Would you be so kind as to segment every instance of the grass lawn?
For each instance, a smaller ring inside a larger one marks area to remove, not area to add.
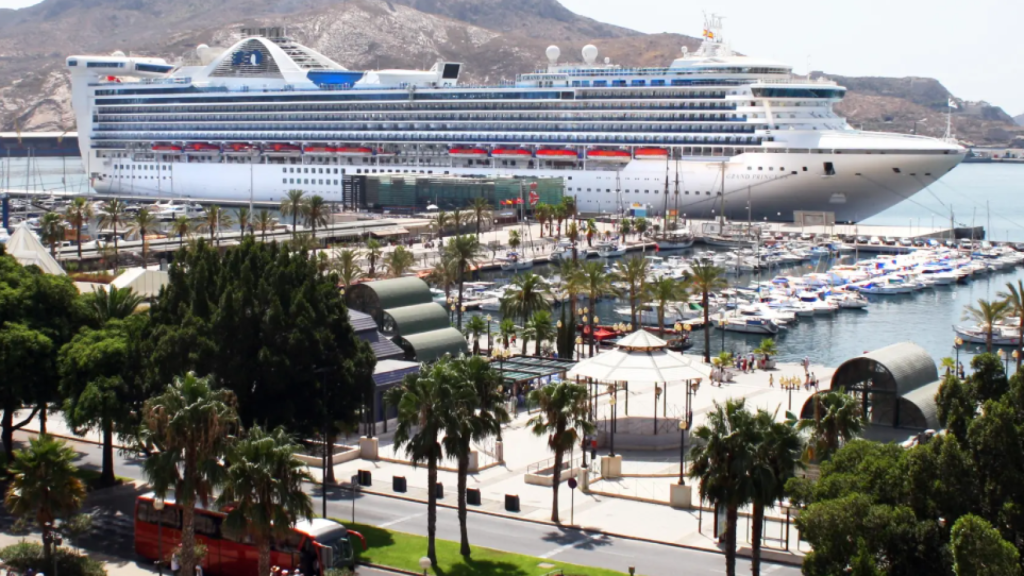
[[[473,546],[471,559],[467,561],[459,554],[459,543],[438,539],[436,543],[438,569],[429,573],[441,576],[541,576],[562,568],[566,576],[623,576],[624,572],[579,566],[560,562]],[[360,554],[360,560],[380,565],[421,572],[418,562],[426,553],[427,537],[388,530],[366,525],[343,522],[346,526],[363,534],[367,541],[368,550]],[[554,566],[542,568],[540,564]],[[469,538],[472,544],[472,531]]]

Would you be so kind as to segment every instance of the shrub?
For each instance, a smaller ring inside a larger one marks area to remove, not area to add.
[[[49,574],[54,572],[53,560],[47,563],[44,559],[42,544],[32,542],[21,542],[16,544],[0,549],[0,557],[8,567],[19,573],[24,573],[27,569],[31,568],[37,573],[41,572]],[[57,564],[56,572],[62,576],[106,576],[107,573],[102,563],[79,554],[65,547],[58,547],[54,553]]]

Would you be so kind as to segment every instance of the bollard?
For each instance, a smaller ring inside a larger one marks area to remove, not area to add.
[[[479,489],[467,488],[466,495],[467,504],[477,506],[481,505],[481,494]]]
[[[513,495],[505,494],[505,510],[511,512],[520,512],[520,503],[518,495]]]
[[[371,471],[367,470],[358,470],[358,481],[359,485],[368,487],[372,485],[372,475]]]
[[[439,482],[435,486],[435,495],[437,499],[444,499],[444,492],[443,483]]]
[[[393,476],[393,492],[404,493],[407,491],[407,479],[403,476]]]

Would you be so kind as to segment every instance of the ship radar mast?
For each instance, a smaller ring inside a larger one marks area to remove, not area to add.
[[[725,42],[722,35],[723,21],[724,17],[716,14],[707,15],[705,12],[704,18],[703,41],[697,53],[698,56],[711,57],[725,57],[732,56],[733,53],[728,43]]]

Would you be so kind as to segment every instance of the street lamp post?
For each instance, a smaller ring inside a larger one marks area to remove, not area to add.
[[[1008,374],[1008,370],[1009,356],[1005,354],[1004,349],[999,349],[997,352],[998,357],[1004,361],[1004,374]]]
[[[679,485],[685,485],[685,436],[687,432],[692,424],[692,410],[691,397],[694,396],[700,384],[700,379],[693,381],[687,381],[686,388],[685,413],[679,424],[681,436],[680,459]]]
[[[581,336],[577,336],[575,340],[575,344],[576,352],[578,356],[582,357],[583,353],[583,340]]]
[[[610,436],[610,456],[615,457],[614,446],[614,442],[616,419],[617,389],[617,385],[614,385],[614,392],[609,401],[612,411],[612,415],[611,426],[609,430]]]
[[[954,340],[954,345],[956,352],[956,365],[955,370],[959,378],[959,370],[960,366],[959,357],[959,353],[960,349],[964,342],[962,338],[958,337]]]
[[[44,543],[53,545],[53,560],[54,576],[57,576],[57,558],[58,556],[56,548],[60,546],[63,542],[63,541],[59,533],[56,533],[53,526],[49,521],[44,524],[45,531],[43,537]]]
[[[487,327],[487,349],[489,354],[492,348],[491,333],[491,326],[492,318],[490,314],[486,315]]]
[[[723,346],[721,348],[724,353],[725,349],[725,326],[727,325],[727,321],[724,317],[719,320],[719,327],[721,331],[722,337],[721,341]]]
[[[162,576],[163,559],[162,546],[162,527],[163,511],[165,506],[165,502],[163,498],[159,498],[153,500],[153,507],[158,515],[158,558],[157,563],[159,576]]]

